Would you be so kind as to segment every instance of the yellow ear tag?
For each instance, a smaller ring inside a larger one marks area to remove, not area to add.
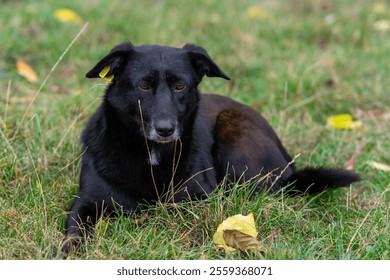
[[[101,71],[99,74],[99,77],[103,78],[108,82],[112,82],[114,76],[113,75],[109,76],[106,76],[107,74],[110,70],[110,66],[108,65],[109,66],[105,66]]]

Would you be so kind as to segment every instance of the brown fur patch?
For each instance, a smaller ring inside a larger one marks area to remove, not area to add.
[[[235,108],[231,108],[223,111],[218,115],[216,125],[216,135],[218,140],[224,143],[228,143],[233,144],[239,141],[246,130],[244,126],[245,121],[246,117],[241,111]]]

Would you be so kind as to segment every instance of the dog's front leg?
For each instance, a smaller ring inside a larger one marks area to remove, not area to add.
[[[75,201],[72,207],[71,212],[67,218],[66,227],[66,236],[62,242],[61,251],[64,258],[72,251],[77,251],[80,244],[90,232],[92,227],[96,224],[97,219],[99,218],[102,213],[104,209],[104,205],[103,201],[100,202],[91,200],[87,200],[83,193],[79,193],[78,197]]]
[[[216,187],[217,183],[215,172],[213,168],[205,168],[203,171],[197,172],[186,181],[176,188],[176,190],[173,196],[173,202],[177,203],[184,200],[199,199],[203,199],[207,198],[214,188]]]

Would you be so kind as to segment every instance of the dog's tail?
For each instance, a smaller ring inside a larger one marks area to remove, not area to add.
[[[349,170],[338,168],[327,168],[323,167],[315,168],[309,167],[298,171],[290,176],[287,181],[286,187],[284,192],[290,195],[296,195],[304,193],[310,194],[314,194],[322,192],[326,190],[331,189],[338,187],[343,187],[348,186],[351,184],[362,180],[361,176],[354,172]]]

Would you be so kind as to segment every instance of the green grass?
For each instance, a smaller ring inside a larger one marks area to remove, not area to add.
[[[213,245],[212,236],[221,221],[231,215],[253,212],[267,259],[390,259],[389,200],[390,173],[372,168],[366,163],[371,160],[390,164],[390,97],[389,30],[379,31],[374,28],[375,21],[390,20],[390,4],[382,14],[373,11],[373,2],[361,0],[331,1],[231,1],[223,5],[221,1],[73,1],[62,2],[48,1],[2,1],[0,13],[0,194],[0,259],[51,259],[63,237],[65,216],[78,190],[79,161],[81,152],[79,137],[85,122],[97,107],[105,86],[103,81],[86,80],[83,75],[112,47],[119,42],[130,40],[135,44],[154,43],[179,47],[189,41],[203,46],[233,81],[205,79],[201,87],[202,91],[224,94],[254,107],[269,120],[292,155],[301,154],[297,162],[299,167],[307,165],[345,166],[352,153],[356,153],[355,169],[367,180],[342,190],[337,190],[314,197],[286,198],[261,194],[253,200],[248,200],[245,191],[236,188],[228,198],[219,190],[207,201],[168,205],[150,206],[138,214],[99,221],[94,234],[86,243],[80,255],[72,255],[71,258],[90,259],[254,259],[260,256],[240,254],[227,255]],[[326,127],[326,116],[349,112],[364,122],[364,130],[337,131]],[[64,7],[74,9],[89,25],[68,51],[64,51],[81,30],[82,25],[59,23],[53,16],[55,9]],[[23,59],[35,69],[41,80],[36,84],[31,84],[16,73],[15,59]],[[257,4],[269,14],[267,21],[248,17],[247,9]],[[358,114],[358,109],[368,112],[377,111],[380,115]]]

